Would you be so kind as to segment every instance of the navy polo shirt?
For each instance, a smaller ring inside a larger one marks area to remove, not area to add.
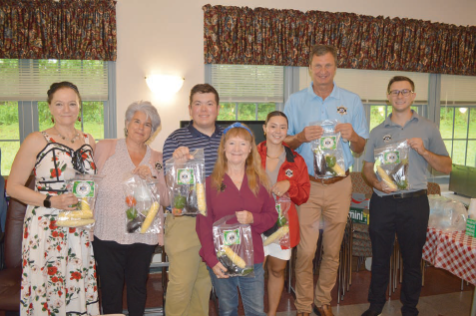
[[[221,138],[223,129],[217,125],[216,125],[214,133],[210,136],[204,134],[197,130],[193,125],[193,121],[192,120],[188,126],[176,130],[165,140],[163,151],[163,160],[164,162],[171,158],[175,150],[180,147],[188,147],[191,153],[192,152],[197,149],[202,148],[204,149],[205,159],[205,172],[207,177],[212,174],[217,157],[217,153]]]

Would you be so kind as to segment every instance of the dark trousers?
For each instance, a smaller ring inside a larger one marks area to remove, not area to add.
[[[417,307],[422,284],[422,275],[420,266],[422,255],[422,249],[426,240],[426,234],[429,216],[429,204],[426,194],[418,197],[412,197],[401,199],[396,199],[392,197],[380,197],[374,193],[370,202],[370,222],[369,231],[372,244],[372,275],[368,298],[371,310],[381,312],[386,301],[386,293],[389,281],[390,258],[392,253],[396,233],[401,251],[403,262],[403,280],[401,292],[402,315],[418,315]]]
[[[93,245],[95,258],[97,262],[97,270],[100,279],[101,295],[101,300],[104,314],[122,314],[123,308],[123,291],[125,282],[127,289],[127,305],[130,316],[141,316],[144,314],[146,299],[146,283],[149,272],[149,268],[154,250],[156,246],[139,243],[128,245],[123,245],[113,241],[104,241],[94,237]]]

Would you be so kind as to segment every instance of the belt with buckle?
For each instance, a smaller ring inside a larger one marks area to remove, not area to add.
[[[317,182],[315,183],[325,184],[327,185],[335,183],[341,180],[346,178],[349,174],[349,173],[348,169],[345,174],[345,176],[341,177],[340,176],[326,179],[320,179],[310,175],[309,177],[310,181]]]
[[[384,196],[396,199],[414,198],[419,197],[423,195],[427,195],[427,190],[425,189],[421,190],[412,192],[404,192],[390,195]]]

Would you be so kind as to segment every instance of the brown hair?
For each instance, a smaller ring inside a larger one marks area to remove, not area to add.
[[[68,88],[73,90],[76,94],[79,100],[79,104],[81,107],[82,103],[82,100],[78,89],[77,86],[72,83],[67,81],[62,81],[64,82],[53,83],[50,87],[50,88],[47,92],[47,100],[48,104],[51,104],[52,99],[55,93],[59,90],[64,88]]]
[[[265,125],[267,125],[268,121],[273,117],[278,116],[284,117],[286,120],[287,124],[289,124],[287,116],[281,111],[273,111],[269,113],[268,114],[265,121]]]
[[[219,97],[218,93],[214,87],[209,84],[196,84],[191,90],[189,99],[190,103],[189,104],[191,107],[193,100],[193,96],[197,93],[212,93],[215,95],[215,99],[218,107],[219,103]]]
[[[211,175],[211,179],[212,187],[219,191],[221,188],[227,168],[227,159],[225,153],[225,144],[231,137],[238,137],[250,142],[251,146],[252,146],[251,151],[246,160],[246,170],[245,170],[248,180],[248,185],[252,192],[256,195],[258,194],[260,185],[263,185],[270,193],[270,182],[266,173],[261,164],[261,159],[256,146],[254,135],[247,130],[246,129],[237,127],[230,129],[227,133],[222,136],[218,150],[218,157],[213,171]]]
[[[335,47],[330,45],[325,45],[319,44],[312,47],[311,52],[309,56],[309,65],[311,65],[314,56],[322,56],[328,53],[330,53],[333,55],[335,63],[337,64],[337,51]]]
[[[394,76],[394,77],[390,79],[387,89],[387,93],[389,94],[390,93],[390,89],[391,85],[395,82],[405,81],[409,82],[412,88],[412,91],[415,92],[415,86],[413,81],[409,78],[405,76]]]

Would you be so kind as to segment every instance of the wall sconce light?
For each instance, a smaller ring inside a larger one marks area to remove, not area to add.
[[[178,76],[170,75],[151,75],[145,78],[148,86],[153,93],[159,96],[171,96],[180,90],[184,82],[184,78]]]

